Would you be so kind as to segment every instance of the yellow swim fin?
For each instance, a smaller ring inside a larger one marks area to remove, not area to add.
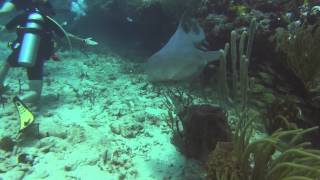
[[[22,101],[19,97],[15,96],[13,99],[14,104],[17,109],[19,115],[20,125],[20,131],[24,130],[26,128],[33,123],[35,119],[34,115]]]

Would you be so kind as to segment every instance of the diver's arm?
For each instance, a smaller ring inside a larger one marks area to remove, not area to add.
[[[1,9],[0,7],[0,15],[5,14],[11,12],[15,9],[15,5],[13,3],[9,2],[5,2],[2,7]]]
[[[74,43],[79,44],[84,43],[84,39],[70,33],[67,33],[68,39],[69,37],[73,44]]]
[[[97,42],[92,40],[92,38],[81,38],[77,36],[70,33],[67,33],[67,35],[70,39],[73,45],[73,43],[74,43],[82,45],[82,44],[86,45],[95,46],[93,45],[98,45],[98,43]]]
[[[97,45],[99,44],[91,38],[81,38],[77,36],[70,33],[66,32],[65,31],[55,20],[48,16],[46,16],[48,20],[49,21],[46,21],[48,26],[57,36],[62,38],[66,36],[68,37],[66,38],[70,46],[70,42],[71,40],[71,44],[86,45],[92,46]]]
[[[18,26],[27,20],[27,13],[22,13],[24,14],[21,14],[15,17],[11,20],[5,25],[5,29],[10,32],[11,32],[15,31]]]

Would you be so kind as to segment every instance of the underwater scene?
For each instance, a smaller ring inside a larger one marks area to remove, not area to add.
[[[320,180],[320,0],[0,0],[0,180],[198,180]]]

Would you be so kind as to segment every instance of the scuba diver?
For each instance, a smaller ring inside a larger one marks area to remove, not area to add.
[[[3,93],[5,79],[10,67],[24,67],[26,68],[29,81],[29,91],[18,98],[24,102],[29,103],[37,107],[41,94],[43,82],[43,70],[44,62],[49,59],[54,55],[54,36],[65,37],[68,41],[70,46],[70,39],[74,41],[87,45],[97,45],[98,43],[89,38],[83,39],[64,31],[62,27],[51,18],[55,13],[49,0],[5,0],[0,9],[0,15],[11,12],[14,10],[22,11],[22,13],[14,18],[4,26],[0,27],[0,32],[4,30],[14,31],[15,30],[17,34],[17,38],[14,42],[10,43],[10,48],[12,49],[12,53],[8,57],[6,63],[2,64],[2,68],[0,64],[0,89]]]

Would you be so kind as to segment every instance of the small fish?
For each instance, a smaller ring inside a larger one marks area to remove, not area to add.
[[[131,17],[126,17],[126,20],[131,23],[134,21]]]
[[[60,24],[63,26],[67,26],[69,24],[67,23],[69,22],[65,21]]]

